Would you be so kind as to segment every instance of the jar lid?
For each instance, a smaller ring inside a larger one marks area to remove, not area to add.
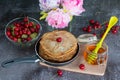
[[[78,41],[78,42],[82,43],[86,43],[96,41],[97,39],[97,37],[95,35],[91,34],[81,34],[83,35],[79,35],[77,39]]]

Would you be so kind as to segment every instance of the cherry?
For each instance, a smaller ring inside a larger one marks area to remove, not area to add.
[[[92,34],[95,36],[98,34],[94,33]]]
[[[79,67],[82,71],[83,70],[85,69],[85,65],[84,64],[80,64]]]
[[[20,22],[20,24],[22,27],[25,23],[24,22]]]
[[[20,27],[20,24],[18,23],[17,22],[15,26],[17,27]]]
[[[38,24],[36,24],[36,28],[39,29],[40,29],[40,25]]]
[[[56,40],[57,42],[61,42],[62,40],[61,36],[60,38],[59,36]]]
[[[36,28],[35,31],[36,32],[38,33],[39,31],[40,30]]]
[[[114,26],[114,27],[117,31],[120,27],[120,26]]]
[[[14,42],[17,42],[19,40],[15,37],[13,38]]]
[[[98,27],[95,25],[92,26],[94,30],[95,29]]]
[[[32,38],[30,37],[28,37],[27,40],[28,41],[32,40]]]
[[[84,32],[85,31],[88,29],[85,27],[82,28]]]
[[[11,37],[9,38],[13,40],[14,38],[12,35],[8,36]]]
[[[24,29],[27,33],[28,29],[28,28],[24,28]]]
[[[91,28],[87,28],[87,31],[88,33],[91,32]]]
[[[28,32],[24,30],[23,29],[22,33],[25,34]]]
[[[63,75],[63,71],[61,70],[57,70],[57,72],[58,76],[62,76]]]
[[[23,38],[22,39],[21,41],[23,42],[27,42],[27,40]]]
[[[12,34],[10,33],[12,32],[8,31],[5,33],[9,36]]]
[[[29,25],[30,27],[33,26],[33,22],[29,22]]]
[[[22,35],[24,33],[21,31],[19,31],[19,34]]]
[[[17,23],[15,22],[13,24],[15,27]]]
[[[98,21],[96,21],[95,24],[96,26],[100,25]]]
[[[117,30],[115,29],[111,31],[113,32],[111,33],[116,34],[117,32]]]
[[[92,27],[91,26],[87,26],[88,29],[92,29]]]
[[[19,35],[15,37],[20,38],[22,37]]]
[[[7,31],[11,31],[11,28],[9,27],[8,26]]]
[[[93,25],[95,22],[92,18],[89,22],[89,23]]]
[[[20,34],[16,31],[14,31],[14,33],[16,36]]]
[[[19,28],[17,27],[14,28],[15,31],[19,31]]]
[[[32,32],[35,32],[35,29],[34,28],[30,28],[31,33]]]
[[[27,31],[27,34],[30,35],[31,33],[31,31]]]
[[[29,27],[29,23],[28,25],[26,22],[25,27]]]
[[[32,20],[30,23],[28,17],[24,17],[22,21],[14,21],[6,30],[6,34],[9,38],[15,42],[19,42],[19,38],[21,41],[22,42],[26,42],[31,40],[34,39],[30,37],[31,34],[35,32],[38,33],[40,28],[40,25],[39,24],[35,24]],[[28,36],[24,38],[23,35]],[[60,41],[59,39],[58,41]]]
[[[23,21],[26,22],[28,22],[28,17],[25,17]]]
[[[106,29],[107,28],[109,23],[107,22],[105,25]]]

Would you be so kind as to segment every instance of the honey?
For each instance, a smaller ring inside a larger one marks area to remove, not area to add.
[[[98,58],[96,59],[92,65],[96,65],[101,64],[106,60],[107,55],[105,54],[106,52],[106,48],[105,50],[102,46],[98,51],[97,55],[98,53]],[[92,53],[92,52],[95,48],[97,46],[93,45],[89,45],[87,46],[86,47],[86,48],[84,52],[84,58],[87,62],[87,58],[88,54]]]

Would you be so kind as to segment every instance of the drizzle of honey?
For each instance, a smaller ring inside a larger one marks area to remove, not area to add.
[[[87,46],[87,48],[84,52],[84,59],[87,60],[88,52],[86,50],[88,49],[91,53],[95,48],[97,46]],[[101,54],[105,52],[106,50],[102,48],[101,47],[98,51],[98,54]],[[96,61],[95,59],[94,64],[91,65],[98,65],[97,59]],[[104,62],[102,59],[101,61],[100,59],[100,64]],[[106,60],[106,56],[105,54],[105,59],[104,60]]]

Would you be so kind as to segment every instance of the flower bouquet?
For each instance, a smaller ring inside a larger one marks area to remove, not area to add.
[[[50,26],[55,29],[63,29],[67,27],[68,27],[69,23],[72,21],[73,17],[74,16],[78,16],[83,12],[86,10],[83,8],[83,0],[39,0],[39,5],[41,10],[42,10],[40,14],[42,15],[40,18],[40,20],[45,19],[45,20],[48,24]]]

